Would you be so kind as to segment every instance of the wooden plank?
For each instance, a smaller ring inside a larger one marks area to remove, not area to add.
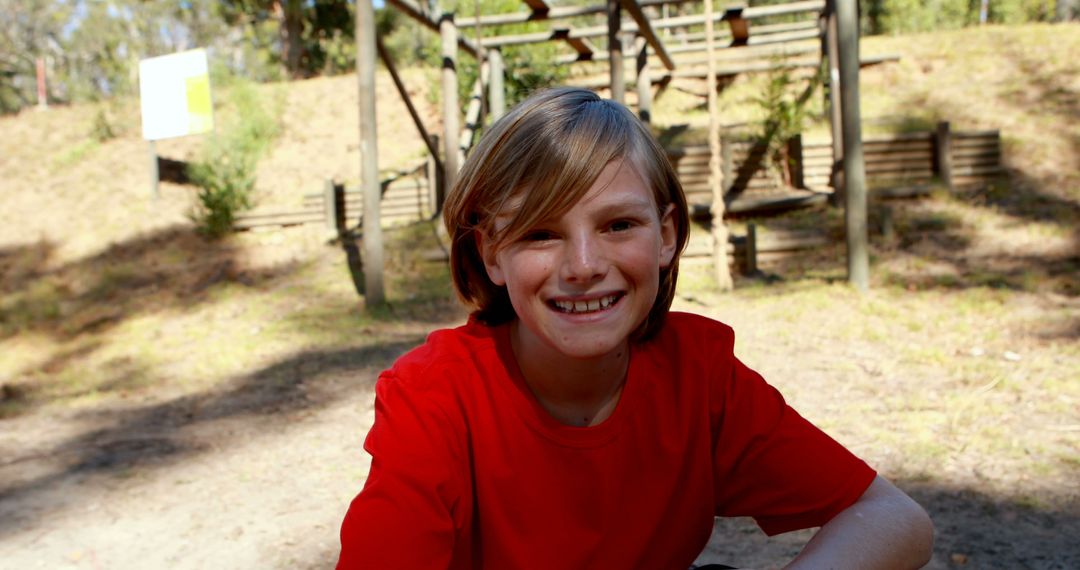
[[[913,167],[898,166],[880,167],[872,167],[866,166],[867,176],[878,178],[898,176],[933,176],[935,173],[931,167],[925,166],[917,168]]]
[[[963,176],[993,176],[1002,175],[1006,172],[1002,167],[995,165],[990,166],[964,167],[954,167],[953,171],[954,175]]]
[[[624,103],[625,97],[625,82],[623,60],[623,52],[621,32],[621,5],[619,0],[607,0],[607,38],[609,67],[608,86],[610,90],[610,98],[620,104]]]
[[[898,133],[883,135],[871,135],[864,137],[864,143],[886,143],[900,141],[932,141],[933,137],[933,133],[927,132],[916,132],[912,133]]]
[[[652,48],[654,53],[668,70],[674,70],[675,64],[665,48],[663,43],[657,36],[648,19],[643,12],[641,7],[636,0],[621,0],[622,8],[627,11],[633,20],[637,23],[638,29],[638,33],[641,34]]]
[[[567,35],[565,38],[566,43],[572,47],[577,53],[577,59],[583,61],[592,60],[594,54],[597,50],[586,38],[574,38]]]
[[[325,211],[322,209],[309,208],[311,209],[293,210],[254,210],[238,215],[235,219],[254,220],[270,220],[282,218],[297,217],[302,217],[306,218],[317,217],[321,220],[325,217]]]
[[[816,29],[808,29],[776,33],[756,35],[749,37],[745,45],[750,46],[756,46],[776,44],[791,43],[805,40],[816,39],[820,39],[821,35],[820,30]],[[737,45],[733,41],[733,45]]]
[[[551,9],[543,0],[522,0],[530,9],[533,12],[547,12]]]
[[[967,149],[974,148],[1000,148],[999,141],[988,140],[986,139],[968,138],[970,139],[961,139],[953,141],[953,148],[963,148]]]
[[[893,150],[886,152],[865,152],[865,158],[868,162],[909,161],[919,160],[924,161],[932,161],[932,153],[928,150],[915,150],[903,149]]]
[[[993,147],[954,148],[952,155],[953,155],[954,160],[961,160],[969,158],[981,158],[990,156],[997,157],[1001,157],[1001,149],[997,146]]]
[[[816,18],[815,19],[796,22],[773,24],[757,25],[752,27],[751,31],[755,34],[766,34],[811,29],[816,29],[819,25]],[[695,42],[703,40],[705,37],[704,32],[695,32],[681,35],[678,37],[685,42]],[[730,31],[721,31],[714,36],[714,40],[730,40]],[[670,52],[674,48],[669,48]]]
[[[978,138],[991,139],[1000,139],[1000,130],[985,130],[983,131],[955,131],[952,136],[963,139]]]
[[[728,203],[726,211],[734,213],[763,212],[814,206],[826,204],[827,198],[826,194],[809,193],[804,195],[786,197],[738,198]]]
[[[439,23],[426,14],[413,0],[386,0],[389,4],[430,29],[439,32],[440,27]],[[478,48],[468,37],[461,36],[456,39],[459,47],[467,52],[476,58],[478,53]]]
[[[750,35],[748,20],[744,19],[742,16],[743,7],[739,6],[726,8],[723,16],[723,20],[728,22],[731,38],[731,46],[742,46],[746,45]]]
[[[995,156],[989,156],[991,157],[971,158],[966,158],[963,160],[954,160],[953,163],[955,167],[977,167],[992,166],[999,167],[1001,166],[999,158]]]
[[[868,159],[864,161],[867,170],[881,171],[886,170],[909,169],[932,169],[934,163],[930,160],[924,159],[899,159],[893,160],[889,157],[876,157],[872,160]]]

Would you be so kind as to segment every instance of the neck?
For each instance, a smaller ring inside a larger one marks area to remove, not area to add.
[[[629,362],[629,344],[625,343],[617,349],[607,354],[593,358],[572,358],[559,353],[535,339],[530,339],[521,334],[520,321],[514,321],[511,326],[511,343],[516,360],[527,385],[542,407],[556,420],[568,425],[583,426],[597,425],[610,417],[619,399],[626,378]]]

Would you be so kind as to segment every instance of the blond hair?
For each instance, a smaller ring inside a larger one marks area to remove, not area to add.
[[[634,338],[649,338],[661,325],[674,297],[680,255],[688,239],[689,221],[686,200],[681,186],[665,152],[646,128],[626,107],[580,88],[557,88],[536,93],[510,111],[490,128],[466,161],[444,205],[444,222],[452,240],[450,258],[453,281],[458,295],[480,321],[495,325],[517,318],[505,288],[490,282],[474,232],[484,232],[497,249],[518,239],[538,223],[571,209],[587,192],[612,160],[626,159],[651,189],[660,215],[672,204],[677,237],[676,253],[670,265],[661,269],[657,298],[643,323],[635,331]],[[496,233],[493,219],[511,199],[519,201],[511,221]]]

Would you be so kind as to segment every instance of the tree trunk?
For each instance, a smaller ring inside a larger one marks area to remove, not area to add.
[[[290,78],[295,79],[307,77],[306,71],[302,66],[304,51],[302,34],[304,26],[302,0],[274,0],[273,12],[279,23],[279,37],[281,41],[283,61],[287,72]]]
[[[1056,17],[1057,21],[1062,22],[1071,21],[1077,18],[1080,13],[1080,2],[1077,0],[1057,0],[1056,7]]]

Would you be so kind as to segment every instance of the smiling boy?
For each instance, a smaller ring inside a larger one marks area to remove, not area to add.
[[[752,516],[768,534],[822,526],[791,567],[879,568],[916,567],[928,561],[933,529],[923,510],[864,463],[792,410],[779,393],[733,355],[734,333],[729,327],[701,316],[669,312],[689,224],[685,197],[663,150],[627,109],[581,89],[558,89],[534,95],[493,126],[466,163],[445,207],[444,218],[452,239],[451,266],[457,293],[475,310],[466,326],[437,332],[381,375],[376,387],[376,420],[364,443],[373,460],[369,479],[344,518],[339,568],[688,568],[709,539],[714,516]]]

